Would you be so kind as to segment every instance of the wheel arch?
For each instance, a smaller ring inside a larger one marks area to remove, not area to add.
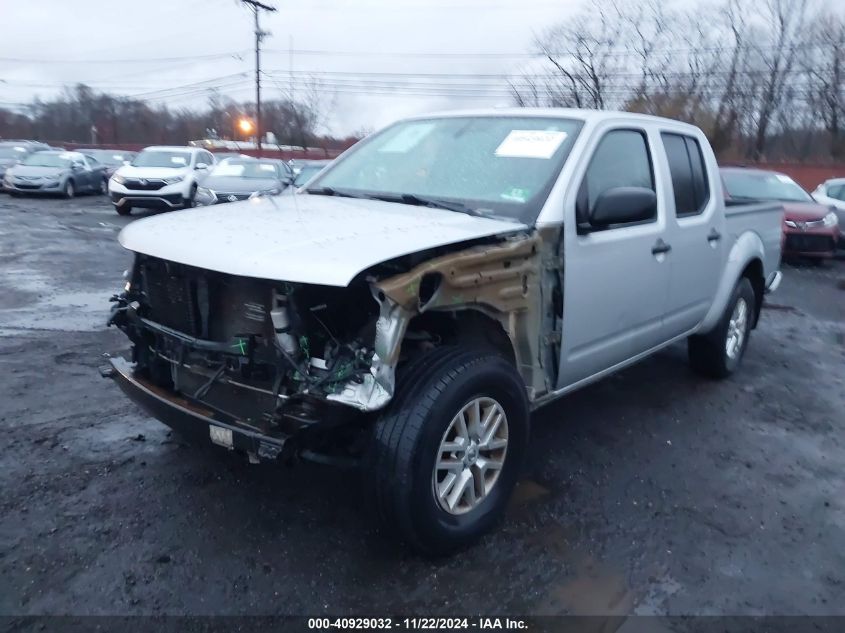
[[[407,332],[403,340],[404,345],[420,333],[435,336],[438,344],[458,344],[475,349],[486,349],[495,351],[517,368],[516,352],[512,341],[498,319],[488,313],[482,306],[470,305],[460,309],[444,310],[435,310],[419,313],[410,319]]]
[[[759,317],[761,312],[765,288],[765,283],[763,263],[760,258],[754,257],[744,268],[740,278],[748,278],[754,291],[755,301],[752,328],[756,328]]]
[[[727,257],[721,279],[709,311],[698,328],[696,333],[706,333],[712,330],[718,323],[732,294],[734,288],[739,280],[746,276],[750,280],[755,292],[755,327],[763,299],[763,289],[765,285],[764,270],[765,250],[761,238],[754,231],[745,231],[734,243]]]

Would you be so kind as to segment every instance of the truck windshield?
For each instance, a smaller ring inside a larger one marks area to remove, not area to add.
[[[726,190],[730,198],[741,199],[766,200],[792,202],[814,202],[811,196],[789,177],[785,175],[772,172],[729,172],[725,171],[722,175]]]
[[[463,210],[479,215],[492,215],[529,223],[535,220],[582,126],[582,122],[571,119],[510,116],[457,116],[448,118],[422,119],[400,122],[365,140],[314,181],[308,189],[309,193],[366,197]]]

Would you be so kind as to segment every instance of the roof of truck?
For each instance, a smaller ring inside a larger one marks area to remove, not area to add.
[[[512,107],[501,108],[467,109],[443,111],[407,117],[409,119],[418,119],[475,116],[509,116],[571,118],[582,120],[586,122],[597,122],[622,118],[629,120],[648,122],[667,122],[677,125],[684,125],[692,128],[699,129],[695,126],[681,121],[664,117],[622,111],[568,108],[544,108],[532,107],[528,108]]]

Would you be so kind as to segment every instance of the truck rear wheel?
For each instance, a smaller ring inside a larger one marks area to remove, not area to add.
[[[524,383],[512,364],[495,352],[449,347],[432,350],[413,361],[398,377],[396,394],[388,409],[376,423],[368,458],[367,473],[378,516],[387,533],[398,535],[419,552],[432,555],[443,554],[467,546],[488,530],[500,519],[517,480],[528,437],[529,412]]]
[[[698,373],[708,377],[719,379],[727,377],[736,370],[746,349],[754,320],[755,296],[751,281],[744,276],[736,285],[723,315],[716,327],[707,334],[690,336],[688,340],[688,355],[691,366]]]

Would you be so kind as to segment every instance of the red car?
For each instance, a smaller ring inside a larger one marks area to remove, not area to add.
[[[802,257],[818,259],[833,258],[836,252],[839,235],[838,219],[834,210],[829,206],[817,203],[805,190],[787,175],[762,169],[723,167],[721,173],[727,200],[744,201],[753,200],[782,202],[785,211],[783,224],[784,238],[782,253],[784,258]]]

